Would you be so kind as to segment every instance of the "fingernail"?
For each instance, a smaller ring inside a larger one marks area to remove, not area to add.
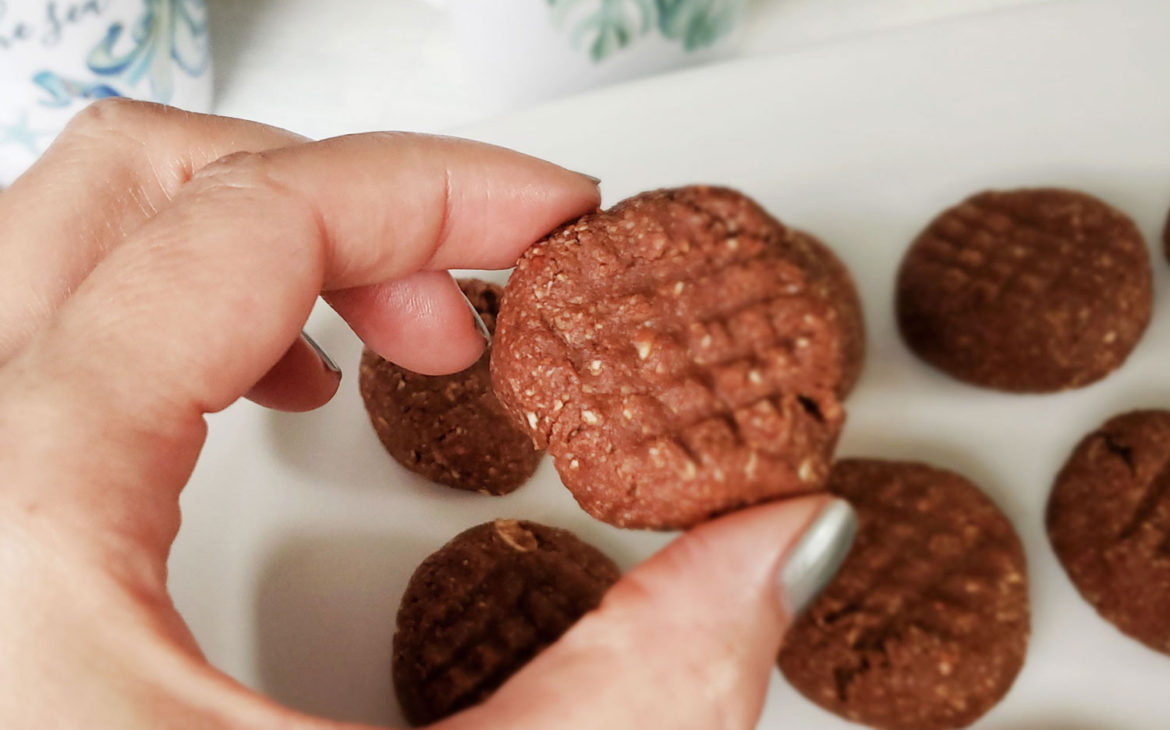
[[[779,574],[779,586],[782,602],[790,616],[795,616],[807,609],[833,579],[850,551],[858,530],[858,521],[855,511],[844,499],[834,499],[822,508],[787,554]]]
[[[599,186],[601,183],[601,179],[597,177],[584,173],[576,171],[571,171],[576,174],[589,180],[595,185]]]
[[[340,375],[342,371],[333,360],[316,342],[307,332],[302,331],[301,336],[304,341],[315,351],[324,366],[328,371]]]
[[[474,324],[481,335],[489,346],[492,344],[492,335],[475,306],[464,293],[463,298],[471,312]]]

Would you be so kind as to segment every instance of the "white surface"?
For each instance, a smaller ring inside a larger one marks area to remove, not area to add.
[[[208,0],[216,65],[219,113],[261,120],[317,137],[375,129],[393,129],[437,132],[485,118],[511,108],[511,104],[474,81],[460,54],[453,25],[446,14],[419,0]],[[808,44],[1013,5],[1027,5],[1045,0],[753,0],[741,51],[748,56],[770,54]]]
[[[1097,618],[1071,587],[1049,549],[1041,524],[1049,482],[1075,442],[1111,414],[1137,406],[1170,406],[1170,304],[1167,262],[1156,254],[1157,300],[1154,325],[1127,366],[1104,382],[1079,392],[1041,397],[999,395],[964,386],[919,364],[901,345],[891,317],[892,285],[899,256],[912,237],[934,213],[981,187],[1055,183],[1092,191],[1132,214],[1153,244],[1170,198],[1170,4],[1160,0],[1101,0],[1033,8],[903,31],[611,89],[463,130],[468,135],[518,148],[600,176],[608,203],[642,189],[700,181],[739,186],[779,216],[831,242],[857,275],[868,315],[871,352],[865,376],[851,400],[841,454],[924,459],[971,476],[1004,508],[1022,534],[1029,559],[1034,627],[1028,662],[1010,696],[975,727],[985,730],[1164,730],[1170,711],[1170,659],[1145,649]],[[348,373],[336,400],[312,415],[280,415],[242,403],[213,418],[207,449],[183,501],[186,520],[172,559],[172,586],[179,606],[214,663],[292,706],[345,719],[398,722],[389,691],[389,647],[396,600],[417,562],[460,529],[496,516],[522,516],[573,528],[629,566],[667,538],[618,530],[594,522],[577,509],[547,463],[533,482],[506,499],[459,494],[410,476],[386,456],[372,433],[355,390],[359,343],[323,308],[309,328]],[[838,730],[853,727],[818,710],[776,679],[760,728]]]

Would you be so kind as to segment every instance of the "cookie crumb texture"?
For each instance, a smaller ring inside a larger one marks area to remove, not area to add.
[[[983,192],[940,214],[914,242],[903,260],[897,286],[897,314],[901,332],[909,347],[923,359],[959,379],[982,386],[1014,392],[1051,392],[1083,386],[1100,379],[1121,365],[1139,341],[1151,317],[1152,277],[1149,253],[1140,232],[1127,216],[1087,194],[1055,188]]]
[[[970,482],[955,474],[920,464],[857,459],[838,462],[827,487],[857,509],[861,526],[855,545],[838,575],[809,611],[799,618],[787,636],[778,663],[791,685],[817,704],[849,720],[885,730],[941,730],[964,727],[976,721],[1006,694],[1023,665],[1030,628],[1025,559],[1019,538],[1004,514]]]
[[[589,514],[617,526],[666,529],[686,527],[718,514],[766,500],[818,490],[824,484],[844,415],[839,398],[859,369],[865,341],[855,291],[844,267],[811,237],[784,227],[748,198],[728,189],[699,186],[643,193],[563,227],[525,252],[509,282],[501,311],[491,368],[496,393],[540,446],[549,448],[563,482]],[[853,293],[851,303],[840,296],[845,288]]]
[[[1080,442],[1058,476],[1047,506],[1047,530],[1054,550],[1077,590],[1102,616],[1126,634],[1160,652],[1170,654],[1170,411],[1135,411],[1114,418]]]
[[[399,610],[393,646],[393,683],[405,716],[413,725],[428,725],[482,701],[545,648],[554,642],[583,615],[598,606],[604,593],[621,575],[613,561],[567,531],[526,521],[498,520],[466,530],[424,561],[411,578]]]
[[[496,495],[510,493],[527,481],[539,464],[542,452],[534,447],[528,435],[517,428],[492,392],[488,351],[469,369],[452,375],[430,376],[414,373],[385,360],[367,349],[362,355],[359,386],[371,423],[384,447],[402,466],[431,480],[456,488]],[[494,330],[502,289],[497,285],[471,279],[458,282],[490,330]]]

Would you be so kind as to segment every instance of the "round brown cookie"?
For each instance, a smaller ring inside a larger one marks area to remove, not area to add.
[[[404,467],[432,480],[452,487],[496,495],[509,493],[525,483],[538,466],[542,453],[534,447],[528,435],[517,428],[492,392],[489,364],[490,355],[487,351],[472,367],[451,376],[430,376],[414,373],[385,360],[367,349],[362,356],[359,387],[372,424],[385,449]],[[458,282],[490,331],[494,330],[502,289],[497,285],[471,279]]]
[[[923,359],[955,377],[982,386],[1017,392],[1050,392],[1082,386],[1099,379],[1121,365],[1138,342],[1149,321],[1152,303],[1152,274],[1147,248],[1138,229],[1126,215],[1083,193],[1055,188],[983,192],[942,213],[918,236],[903,260],[897,284],[897,315],[904,340]]]
[[[597,606],[605,592],[621,575],[613,561],[567,531],[530,522],[502,519],[479,525],[460,534],[423,562],[411,577],[397,616],[397,629],[393,642],[393,683],[406,719],[416,725],[429,724],[482,701],[536,655],[566,632],[580,617]]]
[[[1056,479],[1047,507],[1047,528],[1055,553],[1082,596],[1105,618],[1125,633],[1158,651],[1170,654],[1170,411],[1139,411],[1117,416],[1080,442]]]
[[[491,372],[498,396],[541,445],[549,448],[562,479],[584,509],[597,518],[621,527],[678,528],[757,502],[819,489],[826,477],[844,415],[836,394],[842,383],[843,331],[836,305],[826,300],[825,274],[808,269],[809,253],[796,250],[807,238],[782,226],[751,200],[731,190],[698,186],[644,193],[563,227],[525,252],[509,282],[500,314]]]
[[[1018,536],[1004,514],[972,484],[958,475],[921,464],[860,459],[837,462],[827,488],[850,502],[859,514],[859,533],[851,553],[830,586],[788,632],[778,663],[792,685],[815,703],[850,720],[886,730],[938,730],[965,727],[994,706],[1009,689],[1023,664],[1030,627],[1024,552]]]

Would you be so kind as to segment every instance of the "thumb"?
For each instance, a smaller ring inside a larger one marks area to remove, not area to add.
[[[793,616],[809,604],[834,575],[851,546],[857,523],[853,510],[842,500],[820,496],[778,503],[739,512],[693,529],[626,576],[610,590],[599,609],[586,617],[497,692],[490,701],[435,727],[442,730],[557,728],[571,730],[664,727],[680,730],[748,730],[756,725],[783,636]]]

